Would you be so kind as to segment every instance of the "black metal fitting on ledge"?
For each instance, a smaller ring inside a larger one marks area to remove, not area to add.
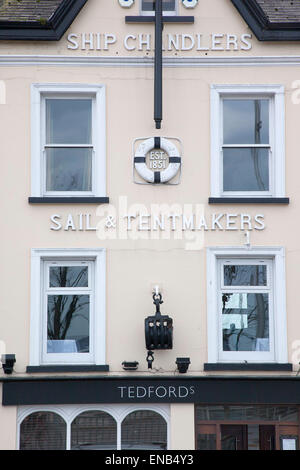
[[[3,354],[1,357],[2,367],[4,371],[5,374],[12,374],[14,365],[16,361],[16,359],[15,354]]]
[[[176,363],[179,373],[186,373],[188,370],[189,366],[191,362],[189,357],[186,357],[182,358],[178,358],[176,359]]]
[[[148,364],[148,369],[152,369],[152,364],[154,360],[154,352],[149,350],[147,354],[146,360]]]
[[[136,361],[130,362],[126,361],[125,360],[122,364],[123,369],[127,371],[132,371],[137,370],[139,363]]]

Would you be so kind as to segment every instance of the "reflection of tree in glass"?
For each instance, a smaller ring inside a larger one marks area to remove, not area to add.
[[[267,273],[267,269],[266,265],[224,265],[224,284],[228,286],[230,285],[239,286],[237,285],[262,286],[267,285],[267,278],[266,280]]]
[[[261,101],[259,100],[254,100],[255,114],[255,125],[254,129],[255,137],[255,144],[261,144],[261,131],[262,127],[261,112]],[[263,179],[260,173],[259,164],[259,149],[257,148],[253,148],[253,151],[251,155],[253,159],[254,170],[259,190],[264,191],[266,190],[263,180]]]
[[[247,338],[253,342],[258,338],[265,338],[266,316],[268,309],[268,303],[264,301],[263,294],[254,294],[256,299],[256,305],[247,313],[248,319],[248,324],[246,329],[242,328],[240,329],[236,328],[234,323],[230,325],[230,329],[223,330],[223,350],[232,350],[232,347],[230,347],[230,338],[234,335],[236,335],[235,348],[236,351],[243,350],[240,347],[240,340]],[[222,298],[223,304],[223,309],[222,314],[232,314],[236,309],[226,309],[226,303],[233,294],[223,294]],[[255,335],[249,333],[249,332],[256,323],[256,331]]]
[[[243,346],[239,343],[244,339],[248,339],[253,343],[258,338],[266,338],[265,330],[268,325],[268,302],[263,298],[268,294],[254,293],[249,293],[245,293],[247,297],[251,295],[255,296],[255,303],[253,308],[247,312],[247,328],[237,328],[233,322],[228,329],[223,329],[223,350],[227,351],[232,350],[232,346],[233,336],[236,336],[234,349],[237,351],[242,350]],[[227,285],[240,285],[247,284],[252,286],[259,285],[265,285],[266,266],[256,265],[231,265],[225,267],[225,279]],[[237,309],[242,316],[241,310],[237,308],[226,308],[231,296],[240,294],[228,293],[222,293],[222,315],[236,314]]]
[[[48,305],[48,340],[65,340],[72,321],[77,317],[81,317],[88,322],[88,318],[83,313],[78,313],[87,305],[89,305],[89,297],[80,295],[65,295],[67,296],[60,295],[50,296],[54,299],[52,305]]]
[[[76,317],[80,317],[89,322],[89,318],[85,314],[85,306],[89,305],[89,295],[75,295],[51,295],[48,299],[48,340],[62,340],[66,339],[68,331],[72,322]],[[87,286],[87,267],[70,267],[63,266],[59,267],[51,268],[50,283],[51,286],[55,286],[60,288],[69,287]]]
[[[77,286],[87,287],[87,277],[88,267],[77,267],[62,266],[58,267],[50,267],[50,286],[53,287],[79,287]]]

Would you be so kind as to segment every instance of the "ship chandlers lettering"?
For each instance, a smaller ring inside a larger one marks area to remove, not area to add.
[[[194,51],[198,52],[213,51],[248,51],[252,49],[252,34],[246,34],[239,35],[231,33],[215,33],[209,34],[195,33],[193,34],[166,34],[163,38],[163,50],[168,52],[185,51]],[[114,46],[118,46],[121,41],[125,50],[147,52],[154,51],[154,39],[153,35],[149,33],[134,34],[127,34],[124,38],[120,39],[116,34],[112,33],[89,32],[87,33],[70,33],[67,38],[67,48],[70,50],[103,51],[103,52],[111,50]]]
[[[195,386],[160,386],[118,386],[118,391],[119,389],[121,399],[152,399],[150,398],[160,399],[169,398],[182,399],[187,398],[195,394]]]

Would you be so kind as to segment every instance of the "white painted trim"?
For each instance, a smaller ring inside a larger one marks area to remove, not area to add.
[[[30,329],[30,366],[38,366],[42,364],[42,347],[41,340],[42,336],[43,286],[43,261],[66,260],[94,260],[94,326],[95,326],[93,334],[94,353],[93,364],[100,365],[106,364],[106,285],[105,281],[106,277],[106,251],[101,247],[96,249],[32,249],[31,254],[31,306]]]
[[[213,84],[211,87],[211,114],[210,118],[211,136],[211,197],[281,197],[285,197],[285,117],[284,86],[273,84]],[[264,97],[270,98],[270,108],[269,112],[270,120],[270,149],[272,161],[269,167],[270,175],[270,190],[265,192],[254,192],[250,191],[240,192],[223,192],[222,167],[222,145],[223,141],[222,134],[223,117],[222,110],[222,99],[227,96]]]
[[[273,130],[275,135],[274,136],[274,181],[276,196],[279,197],[285,197],[285,103],[284,88],[282,85],[274,95],[274,126]]]
[[[17,438],[16,449],[19,450],[20,436],[20,428],[21,424],[26,417],[35,412],[41,411],[44,412],[53,412],[59,415],[65,420],[67,427],[67,450],[70,450],[71,429],[71,425],[74,419],[83,412],[90,411],[102,411],[111,415],[117,424],[117,450],[121,450],[121,425],[126,416],[135,411],[143,410],[147,410],[155,412],[161,416],[167,422],[167,448],[170,449],[170,405],[135,404],[131,405],[127,404],[123,405],[117,404],[113,405],[89,404],[87,405],[53,405],[31,406],[24,406],[18,407],[17,418]]]
[[[64,67],[69,66],[98,66],[119,67],[123,66],[128,67],[154,67],[154,57],[132,56],[115,57],[111,56],[104,57],[102,56],[93,56],[47,55],[12,55],[0,55],[0,66],[60,66]],[[250,56],[246,57],[242,56],[232,56],[198,57],[194,56],[182,57],[164,55],[163,60],[164,67],[209,67],[259,67],[272,66],[276,67],[289,66],[300,66],[300,56]]]
[[[42,297],[43,301],[42,322],[42,334],[41,357],[41,363],[49,365],[52,364],[64,364],[68,363],[85,364],[94,364],[95,350],[95,333],[96,329],[95,322],[95,265],[94,267],[95,262],[87,261],[81,258],[76,261],[72,259],[68,261],[65,260],[61,261],[57,259],[50,261],[43,261],[43,278]],[[90,300],[89,305],[89,353],[47,353],[47,297],[50,295],[76,295],[88,295]],[[83,261],[88,268],[88,287],[62,288],[50,288],[49,283],[49,267],[57,265],[65,265],[73,266],[78,264],[82,265]]]
[[[42,110],[43,97],[48,95],[58,94],[56,95],[87,94],[94,98],[95,113],[93,113],[93,142],[94,146],[93,150],[95,154],[93,159],[94,163],[93,170],[93,195],[89,192],[85,192],[78,194],[82,197],[88,196],[105,197],[106,195],[106,97],[105,85],[99,84],[79,84],[74,83],[70,84],[54,83],[35,83],[31,85],[31,197],[43,197],[45,192],[44,183],[44,174],[42,162],[42,125],[43,121]],[[73,196],[74,194],[67,191],[63,193],[59,192],[53,192],[52,196]],[[51,195],[46,196],[51,198]]]
[[[288,363],[287,334],[286,301],[285,272],[285,251],[283,247],[255,247],[251,248],[231,247],[211,247],[206,250],[207,256],[207,327],[208,349],[208,363],[215,363],[220,362],[219,358],[218,335],[218,304],[217,299],[218,295],[218,269],[217,264],[219,259],[226,258],[260,258],[271,259],[273,262],[273,279],[274,327],[274,346],[275,354],[273,362],[278,363]],[[256,358],[253,362],[259,362]]]

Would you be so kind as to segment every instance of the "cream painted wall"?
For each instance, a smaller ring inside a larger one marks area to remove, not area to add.
[[[194,420],[195,413],[194,404],[171,404],[170,407],[170,450],[195,450],[195,436],[194,432],[195,426]]]
[[[292,344],[299,339],[299,299],[296,295],[299,263],[298,234],[298,217],[299,185],[298,178],[299,160],[297,155],[298,139],[297,119],[299,105],[293,104],[291,82],[298,78],[298,67],[211,68],[194,69],[170,68],[164,70],[164,117],[162,130],[158,131],[154,129],[152,101],[152,69],[133,68],[67,67],[1,67],[1,76],[6,84],[6,104],[0,106],[0,119],[5,125],[1,138],[3,160],[0,181],[3,198],[1,202],[2,232],[1,256],[3,267],[0,274],[0,282],[3,292],[0,310],[6,324],[1,339],[6,342],[7,352],[17,353],[17,372],[24,372],[29,359],[30,293],[30,250],[34,248],[77,247],[107,247],[107,360],[113,372],[120,372],[122,360],[139,360],[141,371],[146,371],[143,325],[143,319],[154,311],[151,296],[152,284],[162,283],[165,303],[162,310],[174,318],[174,350],[156,353],[157,366],[168,372],[175,368],[174,360],[179,355],[190,355],[192,359],[191,372],[201,372],[207,358],[206,329],[206,281],[205,250],[187,251],[185,241],[121,240],[99,240],[94,232],[51,231],[51,214],[60,214],[65,222],[68,214],[91,213],[93,224],[100,220],[93,205],[31,205],[26,201],[30,195],[30,87],[32,83],[102,83],[106,85],[107,105],[107,192],[112,205],[118,206],[120,196],[127,196],[128,206],[139,203],[149,208],[151,204],[203,204],[205,212],[209,217],[213,212],[265,214],[266,230],[251,232],[251,245],[256,246],[285,246],[287,267],[288,336],[291,362]],[[207,202],[210,192],[210,86],[214,83],[275,83],[284,85],[286,113],[286,194],[292,199],[289,206],[265,205],[243,205],[209,206]],[[179,136],[184,146],[182,183],[177,186],[156,187],[135,185],[132,181],[132,142],[138,136]],[[204,234],[204,246],[244,246],[243,232],[210,231]],[[118,345],[125,342],[121,352]]]
[[[5,407],[1,406],[0,409],[0,450],[15,450],[16,446],[17,432],[17,407]],[[0,387],[0,402],[2,402],[2,384]]]
[[[174,318],[174,350],[155,353],[155,365],[161,373],[169,373],[175,369],[175,357],[188,354],[192,361],[190,372],[201,374],[207,357],[206,320],[206,246],[244,246],[243,232],[216,231],[204,233],[203,250],[187,251],[185,241],[122,240],[99,240],[94,232],[50,231],[50,215],[59,213],[65,221],[68,214],[91,213],[93,222],[100,221],[94,205],[29,205],[27,199],[30,194],[31,175],[30,108],[30,88],[32,83],[100,83],[106,85],[107,113],[107,193],[113,206],[118,206],[120,196],[126,197],[128,206],[139,203],[149,208],[151,204],[202,204],[208,216],[215,212],[265,214],[266,230],[251,232],[251,245],[256,246],[282,246],[286,247],[289,361],[292,361],[293,345],[299,338],[299,322],[298,271],[300,256],[298,245],[299,161],[297,150],[299,105],[293,103],[293,82],[299,79],[299,67],[295,65],[223,67],[168,67],[164,69],[163,118],[162,131],[155,130],[153,118],[153,67],[101,66],[35,65],[18,65],[18,57],[14,66],[5,65],[3,55],[47,54],[60,58],[66,55],[85,58],[96,52],[67,50],[66,35],[58,43],[0,42],[1,79],[6,85],[6,104],[0,105],[2,170],[0,175],[2,232],[0,284],[3,291],[0,312],[6,323],[0,338],[6,344],[6,351],[17,354],[16,370],[22,374],[29,362],[30,294],[30,249],[35,248],[107,247],[107,362],[112,373],[122,373],[122,360],[138,360],[140,364],[139,372],[147,372],[143,328],[143,319],[154,311],[151,296],[152,285],[158,283],[162,286],[165,303],[161,310]],[[289,206],[243,205],[211,206],[207,204],[210,193],[210,84],[283,84],[285,89],[286,123],[286,194],[292,199]],[[132,181],[132,144],[135,137],[155,135],[180,137],[184,145],[182,182],[177,186],[156,187],[135,185]],[[125,25],[124,14],[138,14],[138,5],[128,11],[120,8],[117,1],[110,2],[110,7],[102,0],[90,0],[67,32],[107,31],[123,37],[133,31],[154,31],[152,26]],[[195,33],[227,32],[241,34],[250,32],[230,1],[202,0],[192,13],[196,16],[195,26],[166,26],[170,31]],[[283,55],[288,56],[298,53],[299,45],[259,43],[253,38],[253,50],[231,52],[232,57]],[[123,48],[108,53],[113,56],[131,55]],[[220,57],[226,57],[228,53],[217,52]],[[181,14],[191,14],[186,10],[182,9]]]
[[[94,232],[50,231],[50,215],[59,213],[65,220],[68,214],[91,213],[93,222],[98,222],[95,205],[28,205],[31,184],[30,89],[32,83],[100,83],[106,86],[107,110],[107,193],[112,205],[118,206],[120,196],[127,197],[128,205],[143,204],[148,208],[153,204],[201,204],[208,216],[215,212],[265,214],[266,230],[251,232],[251,245],[256,246],[284,246],[286,250],[287,315],[289,362],[293,361],[294,346],[300,339],[299,267],[300,263],[299,236],[299,205],[300,201],[299,178],[300,162],[298,154],[299,140],[299,105],[293,103],[293,82],[300,79],[299,65],[289,65],[263,66],[258,64],[262,56],[299,56],[300,43],[260,43],[253,37],[251,51],[198,51],[165,52],[166,57],[257,57],[257,66],[243,66],[165,67],[164,75],[163,127],[161,131],[155,130],[153,118],[153,67],[108,66],[90,65],[84,59],[90,57],[151,57],[153,52],[125,50],[122,41],[127,34],[154,34],[153,25],[125,25],[124,15],[138,15],[138,1],[131,10],[120,9],[117,0],[89,0],[60,42],[0,42],[0,80],[4,81],[6,89],[6,103],[0,105],[1,170],[0,174],[1,254],[0,282],[1,290],[0,316],[1,322],[0,339],[5,345],[7,353],[16,353],[15,371],[23,375],[29,362],[30,326],[30,252],[32,248],[107,248],[107,335],[106,354],[111,374],[123,374],[121,362],[135,360],[140,363],[138,374],[148,374],[144,341],[144,318],[154,312],[151,295],[152,286],[157,283],[162,287],[164,300],[162,311],[174,319],[174,350],[155,352],[154,373],[169,375],[175,371],[175,359],[179,356],[191,356],[190,375],[203,374],[203,365],[207,360],[206,246],[244,246],[243,232],[216,231],[204,233],[203,249],[188,252],[184,240],[99,240]],[[286,115],[286,195],[292,199],[289,206],[263,205],[241,205],[211,206],[207,204],[210,191],[210,84],[284,84]],[[132,142],[137,136],[178,136],[184,145],[182,183],[178,186],[139,186],[132,183]],[[211,34],[252,34],[229,0],[201,0],[195,10],[189,11],[181,7],[180,14],[195,14],[195,25],[166,25],[165,34],[201,34],[208,41]],[[171,449],[194,449],[194,406],[172,404],[171,409]],[[119,40],[107,51],[69,50],[66,35],[84,32],[115,33]],[[0,443],[0,449],[14,449],[16,440],[16,407],[1,407],[0,412]],[[51,55],[53,60],[68,57],[82,58],[82,65],[66,65],[20,64],[20,56],[11,67],[5,63],[6,56]]]

